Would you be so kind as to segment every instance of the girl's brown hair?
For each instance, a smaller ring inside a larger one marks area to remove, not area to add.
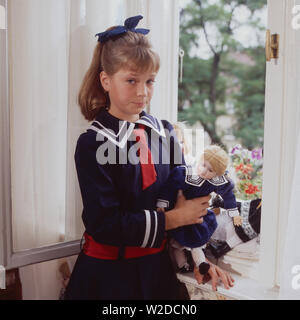
[[[109,107],[110,103],[109,96],[102,87],[99,76],[101,71],[105,71],[110,77],[122,68],[136,72],[146,72],[144,71],[158,72],[160,65],[160,60],[158,54],[152,50],[152,47],[148,39],[142,34],[129,31],[105,42],[104,44],[98,43],[95,48],[91,64],[83,79],[78,96],[78,102],[82,113],[85,118],[90,121],[94,120],[102,107]],[[112,27],[106,30],[111,30],[116,27]]]

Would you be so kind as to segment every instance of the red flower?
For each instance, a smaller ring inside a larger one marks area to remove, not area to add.
[[[246,165],[242,163],[241,163],[235,167],[236,172],[240,172],[239,171],[244,175],[247,176],[248,179],[251,179],[250,173],[254,170],[252,166],[252,164],[246,164]]]
[[[254,194],[259,191],[258,187],[253,185],[251,183],[246,185],[247,187],[247,189],[245,189],[245,193],[250,194]]]
[[[235,167],[235,169],[238,173],[238,171],[242,171],[244,167],[244,166],[241,162],[241,164]]]
[[[253,169],[253,168],[251,164],[246,164],[248,165],[245,165],[243,169],[243,173],[246,175],[254,170]]]

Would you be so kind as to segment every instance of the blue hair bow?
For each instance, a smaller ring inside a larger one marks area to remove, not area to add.
[[[135,28],[141,19],[143,19],[143,16],[139,15],[137,16],[131,17],[125,20],[124,26],[118,26],[115,28],[111,30],[96,34],[95,36],[98,36],[98,42],[103,43],[115,36],[125,33],[129,31],[144,34],[144,35],[148,34],[150,30],[141,28],[135,29]]]

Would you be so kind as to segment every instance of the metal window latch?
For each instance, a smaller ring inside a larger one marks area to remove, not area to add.
[[[0,265],[0,289],[6,289],[6,283],[5,270],[4,266]]]
[[[185,53],[183,49],[181,47],[179,51],[180,65],[180,83],[182,83],[183,71],[183,58]]]
[[[272,59],[278,59],[279,55],[279,34],[272,34],[271,36],[270,30],[267,30],[266,33],[266,45],[265,49],[266,53],[266,61],[270,61]]]

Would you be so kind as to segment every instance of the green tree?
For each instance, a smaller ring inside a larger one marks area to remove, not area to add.
[[[261,134],[261,115],[263,111],[264,83],[264,68],[261,56],[261,47],[245,50],[242,46],[234,37],[234,31],[242,25],[235,17],[235,11],[242,6],[246,6],[253,13],[266,5],[266,0],[237,0],[233,1],[221,0],[217,4],[213,4],[208,0],[193,0],[180,12],[180,46],[185,51],[183,81],[179,86],[179,120],[185,120],[191,125],[199,121],[214,143],[223,145],[221,137],[217,135],[216,121],[219,116],[227,114],[225,103],[228,98],[235,102],[237,126],[234,130],[236,137],[240,138],[245,147],[256,144]],[[211,55],[208,59],[203,59],[197,56],[192,56],[192,49],[199,47],[199,38],[200,32],[204,36]],[[254,61],[254,65],[245,65],[234,60],[232,52],[239,52],[249,54]],[[253,18],[246,23],[254,28],[259,28],[257,21]],[[250,123],[251,136],[244,127]],[[214,27],[214,38],[208,32]],[[251,119],[244,114],[251,113]],[[260,103],[253,108],[252,103]],[[235,92],[238,87],[241,93]],[[253,114],[248,110],[252,108]],[[254,72],[258,68],[260,72]],[[245,129],[240,132],[240,128]]]
[[[237,120],[233,132],[236,137],[240,139],[243,145],[249,149],[263,146],[264,122],[265,84],[265,54],[264,56],[265,49],[262,47],[258,47],[249,49],[245,50],[245,52],[254,62],[253,66],[244,65],[238,67],[232,72],[236,72],[236,76],[239,80],[240,84],[240,88],[233,96],[235,103],[235,116]]]

